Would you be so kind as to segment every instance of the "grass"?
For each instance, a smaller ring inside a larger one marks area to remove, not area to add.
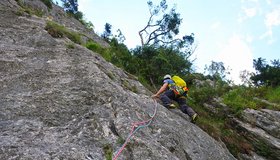
[[[72,43],[67,43],[66,46],[68,49],[74,49],[75,47],[76,46]]]
[[[267,95],[266,93],[265,98],[269,101],[273,103],[276,103],[280,105],[280,86],[276,88],[268,88]]]
[[[56,23],[52,21],[48,21],[46,26],[45,28],[52,37],[59,38],[64,37],[64,36],[68,38],[73,42],[78,44],[82,44],[81,37],[81,35],[79,33],[72,31],[69,30],[63,26]]]
[[[106,60],[110,62],[111,62],[111,55],[112,55],[110,50],[106,48],[103,48],[100,44],[90,41],[85,44],[84,45],[85,47],[94,52],[98,53]]]
[[[193,104],[192,103],[192,107],[199,115],[199,117],[196,123],[199,127],[209,134],[212,137],[218,141],[223,141],[231,153],[236,157],[238,157],[238,154],[242,153],[245,154],[249,154],[253,149],[252,145],[243,136],[239,134],[234,129],[233,130],[229,124],[230,120],[225,117],[218,115],[213,116],[209,114],[209,112],[202,107],[198,106],[193,106]]]
[[[23,0],[16,0],[16,1],[21,8],[18,10],[17,10],[16,14],[19,16],[25,15],[23,14],[26,13],[29,15],[35,15],[39,17],[41,17],[45,14],[44,13],[42,10],[31,8],[25,5],[24,4],[22,1]]]
[[[106,160],[112,160],[113,153],[113,149],[112,149],[111,145],[108,144],[103,147],[103,152],[104,150]]]
[[[200,88],[190,88],[190,97],[188,103],[199,115],[199,117],[196,124],[211,136],[218,141],[222,140],[225,144],[231,153],[236,157],[241,153],[246,154],[250,154],[251,151],[254,150],[252,144],[245,138],[246,136],[242,135],[233,128],[230,124],[230,120],[227,116],[229,114],[239,116],[242,111],[247,108],[251,108],[256,109],[260,108],[264,105],[260,103],[253,100],[253,97],[257,95],[255,90],[243,87],[233,87],[230,91],[222,90],[215,89],[209,86],[207,86]],[[215,114],[211,112],[203,106],[203,103],[208,103],[212,104],[210,100],[214,97],[218,97],[222,94],[223,102],[230,108],[229,113],[224,113],[223,109],[219,110],[219,107],[215,107],[215,102],[213,105],[218,112],[219,113]],[[219,91],[223,92],[217,93]]]
[[[236,115],[239,115],[243,110],[247,108],[256,109],[268,108],[272,110],[280,110],[280,87],[275,88],[267,87],[252,88],[244,87],[237,87],[227,93],[223,96],[224,103],[229,106]],[[275,103],[277,105],[273,105],[267,104],[261,101],[258,101],[254,100],[254,96],[260,99],[266,100],[271,103]]]
[[[242,87],[237,87],[239,88],[235,88],[227,93],[223,96],[223,101],[226,105],[230,107],[232,112],[236,115],[240,115],[240,114],[244,109],[249,108],[253,109],[257,109],[261,108],[261,106],[257,104],[257,102],[253,100],[254,95],[252,91],[250,89]]]
[[[224,93],[222,97],[225,104],[230,108],[229,113],[225,114],[218,110],[218,114],[213,114],[199,103],[198,104],[197,100],[201,100],[211,104],[211,99],[209,102],[207,99],[208,97],[204,94],[199,92],[212,93],[205,88],[199,90],[191,91],[190,94],[191,98],[194,99],[189,101],[190,106],[199,114],[199,118],[196,124],[211,136],[218,141],[222,140],[232,154],[238,159],[240,154],[249,154],[253,151],[260,155],[268,158],[269,159],[275,159],[275,156],[269,148],[265,143],[258,140],[252,139],[250,137],[247,133],[234,128],[234,123],[231,122],[231,118],[228,118],[228,115],[239,117],[243,110],[247,108],[256,109],[268,108],[272,110],[280,110],[279,104],[280,98],[280,87],[275,88],[269,87],[250,87],[238,86],[233,88],[229,91]],[[220,95],[222,93],[215,93],[216,95]],[[265,100],[269,102],[263,102],[262,100]],[[259,100],[255,100],[256,96]],[[273,103],[277,105],[268,104]]]

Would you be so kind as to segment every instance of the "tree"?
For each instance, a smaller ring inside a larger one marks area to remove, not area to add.
[[[111,39],[112,35],[112,30],[111,32],[112,26],[112,25],[108,23],[106,23],[104,27],[105,27],[105,29],[102,35],[101,34],[102,39],[103,37],[108,43],[110,39]]]
[[[146,46],[143,48],[140,47],[136,48],[133,52],[134,57],[135,55],[136,61],[137,69],[135,74],[142,77],[146,80],[147,80],[149,84],[154,85],[158,85],[162,84],[162,77],[166,74],[176,74],[182,76],[183,76],[189,73],[192,63],[186,59],[184,57],[178,50],[174,50],[174,48],[170,47],[166,47],[162,46],[158,48],[154,48],[153,46]]]
[[[78,12],[78,4],[77,0],[61,0],[63,4],[63,6],[66,12],[74,14]]]
[[[255,59],[253,61],[253,65],[256,70],[256,74],[255,72],[251,77],[251,79],[255,85],[259,86],[262,85],[270,86],[274,87],[280,85],[280,64],[279,60],[275,60],[271,61],[271,63],[272,65],[267,64],[265,59],[261,58]]]
[[[240,75],[239,76],[241,80],[241,81],[243,84],[244,85],[248,86],[252,86],[253,82],[252,82],[251,78],[253,74],[253,73],[247,70],[242,70],[244,71],[240,71]]]
[[[64,10],[70,15],[74,17],[76,19],[80,21],[84,20],[83,19],[83,13],[79,11],[78,10],[78,1],[76,0],[60,0],[62,1]]]
[[[208,73],[212,78],[214,81],[221,80],[225,80],[226,75],[231,73],[227,70],[229,69],[226,69],[223,62],[219,62],[211,61],[211,64],[208,66],[206,65],[204,70],[207,71],[208,71]]]
[[[123,43],[126,39],[124,35],[122,33],[120,29],[117,30],[118,34],[118,35],[113,36],[118,40],[119,43]]]
[[[260,57],[256,60],[255,58],[253,61],[253,66],[256,70],[257,71],[260,73],[265,69],[267,64],[266,65],[266,60]]]
[[[154,6],[151,0],[149,0],[148,3],[150,15],[147,25],[141,30],[139,31],[139,35],[141,40],[142,48],[146,45],[153,45],[158,46],[163,45],[170,46],[181,49],[183,48],[187,48],[187,51],[184,52],[191,55],[193,52],[189,50],[192,48],[188,47],[193,44],[194,40],[194,34],[183,36],[182,39],[176,38],[175,37],[179,32],[179,27],[182,21],[181,17],[180,19],[180,14],[176,12],[174,8],[171,9],[169,13],[165,13],[167,12],[168,5],[166,4],[166,0],[161,0],[160,5]],[[157,19],[157,17],[161,15],[162,13],[162,17]],[[148,37],[145,40],[144,37]]]

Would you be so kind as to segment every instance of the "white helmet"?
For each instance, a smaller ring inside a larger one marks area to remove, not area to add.
[[[171,79],[171,76],[168,74],[164,76],[164,79]]]

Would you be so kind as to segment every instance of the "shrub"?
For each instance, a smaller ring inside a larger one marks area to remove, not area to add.
[[[29,6],[26,6],[22,0],[16,0],[16,2],[17,2],[20,7],[21,5],[21,7],[16,13],[18,16],[22,16],[24,12],[28,14],[29,15],[35,15],[39,17],[42,17],[44,13],[43,12],[42,10],[28,7]]]
[[[52,0],[40,0],[50,9],[52,9]]]
[[[266,95],[266,99],[271,102],[280,104],[280,86],[276,88],[269,88],[267,93]]]
[[[212,100],[212,98],[214,98],[216,94],[215,90],[211,86],[207,84],[208,85],[206,85],[202,87],[195,88],[195,87],[190,88],[189,95],[196,103],[202,105],[204,103]]]
[[[93,51],[93,52],[97,52],[98,53],[106,60],[110,62],[111,60],[111,54],[109,50],[109,49],[104,48],[100,45],[97,43],[90,41],[86,43],[85,46],[87,48]]]
[[[54,22],[50,21],[48,21],[46,26],[45,29],[46,30],[47,30],[50,35],[55,38],[59,38],[63,37],[65,30],[66,29],[62,26]]]
[[[224,103],[230,107],[235,114],[239,115],[241,112],[243,110],[247,108],[258,109],[257,103],[254,101],[253,100],[253,94],[249,88],[242,87],[238,87],[234,89],[233,89],[223,96]]]
[[[51,21],[48,21],[46,26],[45,28],[51,36],[56,37],[54,38],[59,38],[65,36],[75,43],[80,44],[81,44],[81,38],[80,34],[69,30],[63,26]]]
[[[108,144],[106,144],[103,148],[103,150],[105,154],[106,160],[112,160],[113,152],[112,146]]]
[[[68,43],[67,45],[66,43],[66,47],[69,49],[74,49],[75,47],[76,46],[72,43]]]
[[[81,37],[79,33],[70,31],[66,29],[64,34],[67,36],[65,37],[67,37],[72,41],[75,43],[79,44],[83,43],[81,41]]]

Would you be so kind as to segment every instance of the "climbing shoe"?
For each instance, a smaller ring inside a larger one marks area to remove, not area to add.
[[[175,104],[171,104],[167,106],[169,107],[167,108],[172,109],[176,108],[176,105]]]
[[[192,114],[191,121],[193,123],[195,123],[198,117],[197,113],[196,112],[193,116]]]

